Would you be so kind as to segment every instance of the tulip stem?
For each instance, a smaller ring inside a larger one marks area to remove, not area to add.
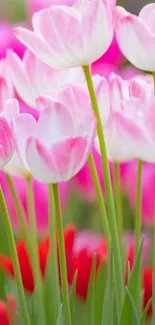
[[[155,72],[152,72],[153,79],[154,87],[154,95],[155,93]]]
[[[141,227],[141,199],[142,193],[141,189],[142,175],[142,168],[143,164],[141,160],[138,160],[137,175],[136,195],[136,204],[135,221],[135,247],[136,257],[139,251],[140,245]]]
[[[32,180],[31,176],[27,176],[26,178],[27,184],[27,191],[28,197],[27,195],[28,203],[28,207],[30,226],[30,238],[29,243],[31,260],[34,277],[35,282],[36,286],[36,291],[38,299],[40,315],[41,319],[41,324],[44,325],[46,324],[45,310],[44,305],[44,295],[42,282],[42,278],[39,260],[39,257],[37,244],[37,240],[36,219],[34,203],[34,200],[32,184]]]
[[[115,162],[114,165],[113,173],[114,177],[114,186],[115,200],[116,214],[117,218],[117,222],[118,230],[120,238],[121,239],[122,232],[123,226],[123,220],[122,209],[121,194],[120,177],[120,164]]]
[[[70,302],[69,297],[68,283],[67,276],[67,269],[65,251],[65,247],[63,231],[62,214],[61,209],[60,198],[59,193],[58,184],[53,184],[53,190],[55,202],[55,207],[56,217],[58,236],[59,251],[60,269],[61,279],[62,293],[64,312],[65,322],[64,320],[65,325],[70,325],[72,324],[71,319]]]
[[[103,127],[100,116],[99,109],[92,80],[89,68],[89,66],[83,66],[83,69],[85,76],[89,92],[92,105],[92,107],[96,116],[97,122],[97,130],[100,147],[102,163],[103,170],[106,190],[107,200],[108,204],[109,220],[109,225],[111,232],[111,237],[113,242],[112,245],[114,252],[114,262],[115,266],[117,291],[118,303],[118,313],[120,314],[123,303],[124,295],[124,290],[123,271],[121,257],[121,251],[117,226],[117,222],[115,212],[115,207],[113,194],[112,189],[110,174],[107,156],[105,141],[103,130]]]
[[[11,223],[6,204],[3,193],[1,187],[0,188],[0,197],[1,209],[2,215],[6,229],[7,234],[9,243],[10,251],[13,262],[14,271],[17,287],[21,308],[23,319],[23,324],[26,325],[31,325],[28,312],[26,301],[24,293],[20,268],[16,246],[13,232]]]
[[[106,210],[105,205],[104,199],[100,183],[98,176],[97,169],[96,171],[96,167],[92,153],[89,157],[89,164],[91,171],[92,176],[96,191],[98,199],[99,206],[101,211],[101,219],[103,227],[105,234],[108,247],[110,250],[111,235],[110,233],[108,219]]]
[[[48,194],[49,214],[49,222],[50,242],[50,249],[49,262],[49,266],[52,267],[52,278],[51,280],[53,284],[51,290],[54,290],[55,294],[55,301],[53,302],[55,305],[53,309],[54,313],[55,313],[54,318],[54,322],[56,323],[60,306],[61,305],[60,296],[59,286],[58,271],[58,262],[57,255],[56,236],[56,228],[55,211],[54,202],[53,185],[51,184],[49,184],[48,190]]]

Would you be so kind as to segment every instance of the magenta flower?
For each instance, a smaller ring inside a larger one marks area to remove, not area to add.
[[[11,79],[14,86],[18,94],[22,99],[26,103],[32,107],[36,107],[36,102],[35,100],[39,95],[44,94],[48,95],[52,92],[57,91],[66,84],[74,83],[83,81],[84,77],[82,69],[80,68],[60,69],[62,70],[54,69],[41,62],[33,53],[28,50],[26,50],[25,54],[22,61],[14,52],[9,51],[7,55],[7,61],[9,65]]]
[[[15,52],[21,57],[22,57],[25,49],[25,47],[22,43],[18,41],[13,32],[13,26],[6,21],[0,21],[0,38],[1,42],[0,49],[0,58],[2,58],[6,56],[6,52],[8,49],[12,49]]]
[[[118,76],[112,75],[109,80],[109,103],[107,99],[106,107],[102,105],[103,112],[109,105],[110,109],[110,112],[108,120],[104,128],[107,148],[109,159],[113,161],[117,161],[121,162],[136,158],[138,158],[150,162],[155,162],[154,137],[154,116],[155,98],[153,95],[153,84],[151,78],[151,82],[144,77],[135,78],[128,81],[124,81]]]
[[[0,170],[2,170],[7,163],[8,163],[12,156],[15,150],[14,139],[11,126],[10,126],[12,118],[14,118],[18,113],[18,105],[16,100],[14,99],[9,99],[5,104],[1,113],[0,111]]]
[[[155,71],[155,30],[154,26],[155,16],[155,3],[144,6],[140,13],[138,17],[134,15],[129,13],[121,7],[116,7],[115,15],[116,27],[116,34],[119,46],[122,52],[129,61],[138,68],[148,71]]]
[[[96,120],[92,111],[88,95],[85,89],[79,86],[75,86],[64,88],[55,99],[45,96],[38,97],[37,104],[41,111],[38,122],[30,115],[26,114],[22,114],[16,117],[13,122],[13,128],[18,152],[26,167],[37,180],[47,183],[55,183],[68,180],[76,174],[84,165],[87,159],[92,147],[96,131]]]
[[[93,0],[89,1],[85,0],[78,0],[73,7],[63,6],[54,6],[48,9],[41,10],[40,12],[34,14],[32,21],[34,32],[28,30],[23,28],[16,28],[15,33],[18,39],[22,42],[41,60],[48,65],[56,68],[80,66],[92,63],[104,54],[110,45],[113,37],[113,5],[109,4],[106,0]]]

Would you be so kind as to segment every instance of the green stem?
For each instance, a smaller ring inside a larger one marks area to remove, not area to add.
[[[57,225],[58,237],[59,249],[59,253],[61,280],[62,292],[63,302],[65,321],[65,325],[72,325],[71,318],[70,304],[69,297],[68,283],[67,276],[67,269],[65,251],[65,246],[64,239],[63,228],[62,217],[60,200],[59,193],[58,184],[53,184],[53,190],[55,202],[55,208]]]
[[[42,278],[39,260],[38,249],[37,235],[36,224],[36,219],[34,203],[33,191],[32,184],[32,180],[31,176],[27,176],[29,177],[26,177],[27,184],[28,200],[28,207],[30,226],[30,249],[31,259],[34,277],[34,279],[36,286],[36,291],[38,299],[40,316],[41,320],[41,324],[44,325],[46,324],[45,310],[44,301],[44,295],[42,282]]]
[[[27,228],[26,217],[25,212],[19,197],[17,194],[14,184],[10,175],[6,174],[5,174],[8,185],[14,202],[17,214],[19,219],[21,230],[22,233],[24,238],[27,243],[29,242],[29,238]]]
[[[152,72],[153,79],[154,85],[154,95],[155,93],[155,72]]]
[[[114,186],[115,200],[116,214],[117,218],[117,222],[118,230],[120,238],[121,240],[121,236],[123,227],[123,221],[122,208],[121,195],[120,178],[120,164],[118,163],[114,163]]]
[[[91,154],[88,160],[89,161],[89,165],[91,170],[91,175],[92,173],[93,180],[95,187],[98,199],[98,201],[101,213],[101,219],[102,223],[106,238],[108,246],[109,249],[110,247],[111,237],[110,233],[109,226],[106,209],[105,206],[103,195],[99,179],[94,160],[93,155]]]
[[[109,225],[111,232],[111,237],[113,241],[114,259],[115,266],[116,272],[116,279],[117,289],[119,314],[121,310],[123,304],[124,294],[124,290],[123,271],[121,257],[121,250],[119,242],[119,238],[117,226],[117,222],[115,212],[115,208],[113,195],[111,181],[109,168],[106,149],[105,140],[103,132],[103,127],[100,116],[99,109],[95,93],[89,68],[89,66],[84,66],[83,69],[85,76],[89,92],[92,105],[92,107],[96,116],[97,122],[97,130],[100,147],[102,163],[103,170],[106,190],[107,198],[109,213]]]
[[[23,319],[23,324],[26,325],[30,325],[30,321],[25,297],[24,292],[21,275],[19,262],[17,253],[15,241],[12,228],[10,219],[5,201],[3,193],[1,187],[0,188],[0,199],[2,215],[6,229],[7,234],[8,238],[11,256],[11,257],[13,261],[14,271],[17,287],[21,308]]]
[[[136,195],[136,204],[135,221],[135,249],[136,257],[139,251],[140,246],[141,230],[141,193],[142,195],[141,191],[142,173],[142,161],[140,160],[138,160],[137,175]]]
[[[55,313],[54,317],[55,324],[56,322],[59,310],[61,304],[59,287],[58,270],[57,248],[56,241],[56,226],[55,215],[54,202],[53,185],[51,184],[49,184],[48,196],[49,212],[49,222],[50,242],[50,254],[49,261],[50,265],[48,265],[52,267],[52,278],[51,280],[53,284],[52,289],[55,293],[55,297],[54,302],[55,305],[53,309]]]

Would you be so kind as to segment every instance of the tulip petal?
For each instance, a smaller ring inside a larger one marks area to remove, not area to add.
[[[23,100],[25,102],[32,107],[35,107],[35,102],[34,97],[33,90],[31,86],[31,75],[29,80],[28,77],[28,76],[25,71],[21,60],[18,56],[17,54],[12,51],[8,51],[7,54],[7,61],[9,64],[10,73],[13,84],[16,90],[19,95]]]
[[[40,96],[37,100],[38,107],[43,107],[44,105],[44,110],[41,111],[39,120],[37,126],[37,133],[41,141],[45,142],[47,146],[51,146],[51,144],[62,139],[62,137],[67,137],[74,136],[76,133],[76,126],[75,124],[72,116],[67,108],[59,103],[55,102],[51,97],[45,96]]]
[[[152,3],[148,4],[142,8],[139,14],[139,18],[143,20],[144,20],[144,21],[147,25],[149,22],[149,17],[151,13],[155,10],[155,3]]]
[[[131,81],[129,87],[129,92],[131,97],[135,97],[143,99],[143,100],[148,99],[149,99],[152,94],[153,96],[153,83],[151,86],[149,83],[142,79],[137,77],[132,80]]]
[[[15,140],[17,151],[20,157],[23,162],[26,169],[29,170],[28,167],[25,154],[26,142],[30,134],[34,134],[32,133],[35,132],[37,123],[35,119],[32,115],[28,114],[19,114],[12,122],[12,126],[15,139]]]
[[[9,100],[5,102],[4,107],[3,114],[4,116],[7,120],[9,124],[11,123],[12,119],[16,117],[16,116],[19,112],[19,104],[17,100],[18,99],[12,98],[14,99],[9,99]]]
[[[50,50],[48,44],[46,44],[44,40],[40,38],[34,33],[31,31],[24,28],[21,28],[19,27],[14,29],[15,34],[18,39],[27,47],[42,61],[46,64],[51,65],[51,55]]]

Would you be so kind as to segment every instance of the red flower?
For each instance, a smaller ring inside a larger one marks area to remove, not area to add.
[[[89,244],[89,240],[86,246],[76,251],[73,252],[70,264],[69,284],[71,285],[73,281],[76,270],[77,272],[77,279],[76,292],[79,297],[86,299],[87,295],[88,288],[89,282],[92,266],[94,256],[96,255],[96,275],[102,260],[104,259],[107,260],[107,246],[105,240],[104,238],[97,246],[91,249],[90,250]]]
[[[16,315],[16,309],[15,300],[13,296],[9,295],[8,295],[7,299],[7,303],[3,302],[5,301],[0,301],[0,324],[3,325],[10,325],[9,316],[9,311],[10,309],[11,315],[15,321]],[[8,311],[8,307],[9,305],[9,310]]]
[[[20,266],[23,284],[24,288],[31,293],[34,291],[34,287],[35,287],[31,264],[27,247],[25,241],[21,241],[16,244],[16,245],[19,262]],[[48,237],[38,244],[38,253],[40,265],[41,272],[43,277],[44,277],[46,268],[46,265],[48,257],[50,246],[50,241]],[[75,231],[75,228],[71,225],[69,226],[68,226],[64,232],[65,245],[66,251],[66,259],[69,264],[73,243]],[[8,257],[2,254],[0,254],[0,267],[9,275],[14,278],[14,274],[13,263],[11,257]]]

